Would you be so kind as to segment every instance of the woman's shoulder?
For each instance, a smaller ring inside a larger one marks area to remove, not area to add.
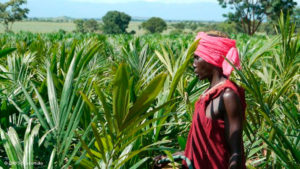
[[[227,91],[233,90],[235,92],[239,95],[242,93],[240,92],[244,92],[244,89],[233,81],[229,79],[228,78],[226,85],[223,87],[226,88]]]
[[[243,103],[245,100],[245,92],[244,88],[243,88],[235,83],[234,81],[228,79],[226,85],[224,87],[224,95],[227,96],[225,95],[229,96],[234,95],[240,96],[239,97]]]
[[[226,96],[229,98],[234,97],[234,95],[238,96],[239,99],[241,103],[244,110],[246,109],[245,91],[246,90],[242,87],[236,84],[234,81],[228,80],[227,87],[224,88],[226,88],[224,92],[224,96],[228,95]]]

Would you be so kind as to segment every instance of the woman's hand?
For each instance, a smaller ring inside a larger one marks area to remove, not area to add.
[[[153,158],[154,162],[153,169],[159,169],[168,165],[168,163],[158,164],[158,161],[163,159],[168,157],[165,155],[159,155],[155,157],[154,156],[154,160]],[[180,152],[176,152],[171,155],[173,156],[180,155],[184,155],[184,151]]]
[[[153,169],[159,169],[165,166],[166,165],[168,164],[166,163],[162,164],[158,164],[158,161],[163,159],[168,157],[164,155],[159,155],[155,157],[154,156],[154,160],[153,158],[154,162]]]

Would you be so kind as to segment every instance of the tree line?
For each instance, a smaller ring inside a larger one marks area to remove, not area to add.
[[[300,9],[294,0],[251,0],[253,1],[245,0],[218,0],[219,4],[224,8],[230,8],[232,12],[222,15],[226,18],[225,22],[217,23],[187,22],[178,22],[170,25],[173,30],[171,33],[183,33],[184,29],[189,29],[192,31],[203,31],[213,29],[229,33],[236,33],[240,32],[252,35],[256,32],[262,30],[267,33],[274,33],[273,25],[276,23],[281,11],[283,12],[284,16],[291,15],[292,19],[295,23],[298,31],[300,27]],[[86,33],[93,32],[99,32],[107,34],[124,34],[122,33],[134,34],[135,31],[126,32],[132,18],[127,13],[116,11],[109,11],[102,17],[102,21],[100,22],[94,19],[80,19],[74,20],[76,27],[76,32]],[[0,21],[4,27],[6,33],[12,31],[12,26],[14,22],[26,19],[30,9],[23,7],[28,2],[25,0],[10,0],[0,4]],[[167,29],[167,23],[162,18],[156,17],[152,17],[140,24],[139,29],[144,29],[150,33],[160,33]]]
[[[102,17],[102,21],[101,23],[94,19],[78,19],[73,22],[76,24],[76,32],[86,33],[89,32],[95,32],[100,31],[106,34],[121,34],[126,33],[133,34],[136,32],[134,31],[127,32],[128,25],[131,20],[131,16],[123,12],[115,11],[109,11]],[[167,23],[161,18],[157,17],[153,17],[142,23],[141,27],[151,33],[160,33],[165,30],[167,29]]]

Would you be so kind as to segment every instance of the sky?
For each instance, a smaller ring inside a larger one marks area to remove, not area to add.
[[[164,19],[171,20],[190,20],[213,21],[223,21],[224,19],[223,14],[228,12],[228,9],[221,8],[217,0],[27,0],[27,4],[26,7],[30,9],[28,17],[55,17],[66,16],[76,18],[101,18],[108,11],[112,10],[116,10],[124,12],[128,14],[134,18],[138,17],[145,18],[149,18],[153,16],[160,17]],[[300,0],[295,1],[300,5]],[[0,0],[1,3],[6,0]]]

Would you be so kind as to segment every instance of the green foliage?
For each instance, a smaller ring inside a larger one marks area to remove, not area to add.
[[[81,19],[78,19],[73,22],[76,24],[76,30],[75,30],[76,32],[85,33],[91,33],[95,32],[99,30],[99,24],[96,20],[92,19],[85,20]]]
[[[293,13],[293,9],[297,6],[297,2],[296,2],[293,0],[271,0],[269,3],[265,2],[263,2],[266,7],[266,14],[270,20],[274,21],[272,22],[277,22],[278,18],[280,18],[281,12],[282,10],[285,20],[288,14],[291,15]]]
[[[162,19],[158,17],[153,17],[151,18],[146,21],[142,23],[142,27],[151,33],[160,33],[165,30],[166,30],[167,26],[166,22]]]
[[[53,164],[54,168],[66,168],[70,165],[71,161],[64,161],[69,155],[74,156],[81,145],[72,148],[71,149],[75,130],[77,130],[84,111],[82,98],[78,96],[78,90],[89,92],[88,81],[81,83],[82,78],[82,71],[98,51],[101,45],[96,41],[94,42],[88,43],[80,49],[75,52],[76,42],[74,43],[72,48],[66,51],[65,44],[62,44],[59,60],[57,57],[56,52],[53,53],[53,56],[50,62],[46,64],[45,81],[46,85],[45,90],[39,91],[37,87],[32,83],[31,85],[36,98],[32,98],[25,87],[21,83],[20,86],[26,98],[43,129],[44,133],[46,134],[45,138],[48,144],[47,149],[52,151],[54,160]],[[87,133],[89,130],[87,129],[83,132]],[[36,105],[39,103],[40,107]],[[48,97],[42,97],[46,95]]]
[[[136,163],[130,160],[140,153],[160,144],[168,142],[167,140],[163,141],[158,141],[156,136],[154,142],[146,142],[148,136],[152,136],[154,132],[158,133],[166,120],[171,109],[175,104],[171,105],[174,101],[173,97],[180,80],[182,80],[183,74],[186,69],[197,43],[196,41],[188,50],[183,57],[185,61],[184,65],[178,65],[180,58],[177,63],[178,68],[174,67],[174,72],[172,74],[171,90],[167,93],[168,97],[159,101],[159,103],[156,103],[156,99],[161,93],[167,78],[167,73],[161,73],[153,77],[153,78],[149,83],[143,84],[143,89],[139,88],[139,83],[133,81],[133,77],[129,77],[129,67],[124,64],[120,64],[113,81],[112,82],[112,98],[107,97],[104,93],[96,84],[94,85],[95,91],[102,105],[98,109],[87,96],[84,96],[86,102],[92,111],[99,115],[102,114],[102,106],[104,113],[103,119],[100,116],[98,123],[100,125],[92,124],[93,134],[96,141],[94,144],[90,144],[91,147],[95,147],[97,150],[92,149],[81,139],[83,147],[86,151],[88,160],[81,157],[76,157],[77,162],[80,167],[89,168],[88,166],[101,168],[118,168],[128,166],[128,167],[140,165],[144,162],[146,157]],[[145,47],[144,47],[140,55],[136,56],[144,60],[146,55],[144,55]],[[136,99],[131,96],[137,91]],[[140,138],[146,141],[139,142]],[[88,161],[92,160],[93,166]],[[132,66],[136,66],[130,62]],[[137,71],[136,69],[132,69],[133,71]],[[158,117],[157,113],[161,113]],[[137,88],[140,90],[133,90]]]
[[[98,30],[99,30],[99,26],[98,22],[94,19],[88,19],[90,20],[86,20],[85,24],[84,24],[86,32],[94,32]]]
[[[130,16],[123,12],[115,11],[108,11],[102,18],[103,24],[104,22],[103,28],[103,32],[107,34],[117,34],[126,33],[126,29],[128,28],[128,25],[131,19],[131,17]]]
[[[204,82],[199,83],[193,72],[192,63],[193,53],[198,42],[193,42],[194,34],[172,34],[168,35],[148,34],[136,37],[131,35],[109,35],[70,33],[37,34],[26,32],[15,34],[0,34],[0,118],[1,134],[0,151],[0,167],[7,168],[6,162],[22,161],[16,168],[25,168],[23,162],[42,162],[43,166],[28,166],[27,168],[141,168],[152,168],[152,158],[161,153],[171,154],[184,149],[196,101],[208,84]],[[243,69],[235,71],[231,77],[246,89],[247,112],[243,138],[248,168],[298,168],[299,164],[299,82],[299,36],[294,33],[296,28],[287,16],[282,15],[275,30],[280,34],[272,35],[249,35],[237,33],[230,36],[237,41]],[[230,24],[185,22],[186,25],[196,24],[199,30],[214,25],[230,32]]]
[[[292,21],[296,23],[296,26],[297,30],[295,31],[299,32],[300,26],[300,9],[298,6],[294,11],[292,17]]]
[[[197,29],[198,25],[195,23],[193,23],[188,26],[192,31],[193,31]]]
[[[236,34],[242,32],[236,23],[232,22],[230,23],[224,22],[220,22],[222,23],[210,23],[203,26],[198,29],[197,31],[207,31],[214,30],[223,32],[230,35],[231,34]]]
[[[300,162],[299,155],[300,152],[297,146],[299,139],[299,133],[296,132],[299,125],[299,119],[297,107],[299,104],[294,101],[300,99],[297,93],[299,73],[299,59],[296,59],[300,52],[299,43],[299,36],[294,35],[295,25],[290,23],[288,14],[285,21],[283,13],[279,20],[279,24],[278,28],[282,33],[270,39],[266,42],[267,46],[257,46],[256,50],[244,48],[243,54],[244,58],[243,71],[237,71],[240,80],[248,95],[248,107],[247,112],[249,119],[246,125],[245,131],[248,138],[247,145],[248,143],[248,158],[252,159],[249,163],[249,167],[253,166],[261,168],[298,168]],[[268,52],[272,52],[272,57],[268,57]],[[265,152],[265,154],[259,154],[259,150]],[[272,50],[274,46],[280,50]],[[260,160],[255,160],[256,157]]]
[[[2,129],[0,127],[0,132],[1,140],[3,141],[3,145],[7,154],[8,158],[9,159],[3,163],[7,164],[9,165],[3,166],[1,167],[6,168],[9,166],[13,169],[27,169],[40,168],[43,163],[39,161],[37,161],[35,152],[36,148],[37,148],[44,142],[43,137],[40,139],[36,139],[39,132],[40,126],[40,124],[36,124],[33,128],[31,126],[33,122],[32,118],[28,123],[22,143],[15,129],[11,127],[8,129],[7,133]],[[48,168],[53,168],[53,154],[56,153],[54,149],[49,159]],[[39,145],[37,146],[34,145]]]
[[[227,19],[228,22],[234,22],[243,29],[244,33],[246,33],[250,35],[252,35],[256,32],[263,21],[264,17],[267,16],[271,19],[274,20],[279,17],[281,10],[283,11],[285,16],[289,12],[291,12],[296,5],[296,4],[297,3],[292,0],[284,0],[286,1],[278,0],[267,0],[263,1],[259,0],[250,1],[246,0],[228,0],[230,1],[222,0],[218,0],[220,5],[224,8],[230,6],[230,8],[236,10],[233,12],[229,12],[228,14],[224,14],[224,15]]]
[[[132,158],[142,152],[155,145],[163,143],[164,142],[157,142],[151,145],[145,145],[137,147],[134,146],[139,138],[153,130],[153,128],[146,128],[150,122],[158,119],[148,119],[155,112],[163,108],[166,104],[155,109],[148,111],[151,106],[162,89],[166,76],[164,73],[157,75],[145,88],[138,97],[136,101],[132,102],[130,98],[130,94],[132,89],[131,85],[134,85],[130,79],[126,65],[120,64],[113,82],[112,97],[112,103],[107,102],[111,99],[106,98],[101,90],[98,86],[94,85],[95,90],[104,109],[104,120],[98,120],[99,128],[94,122],[92,126],[95,143],[94,146],[97,150],[90,149],[81,139],[83,147],[86,151],[88,155],[87,156],[91,161],[95,167],[89,166],[92,168],[96,167],[99,168],[119,168]],[[86,102],[90,105],[90,110],[100,115],[101,113],[101,109],[95,109],[96,107],[87,98]],[[78,162],[81,167],[90,165],[83,160]],[[145,123],[144,123],[147,119],[149,120]],[[105,124],[107,121],[107,128]],[[112,106],[112,109],[108,108]]]
[[[171,33],[168,34],[173,35],[178,35],[183,34],[183,30],[177,29],[175,29],[169,32]]]
[[[186,27],[185,23],[181,22],[176,23],[171,25],[176,29],[182,30]]]
[[[76,24],[76,32],[85,33],[84,25],[85,21],[82,19],[78,19],[73,22]]]
[[[28,2],[25,0],[9,0],[9,1],[4,3],[0,3],[0,18],[2,22],[6,32],[12,31],[11,30],[12,25],[15,21],[19,21],[27,17],[29,10],[28,8],[25,8],[22,6]]]
[[[258,30],[258,32],[264,32],[268,35],[275,35],[276,33],[275,24],[274,24],[270,22],[264,22],[264,24],[263,22]]]

